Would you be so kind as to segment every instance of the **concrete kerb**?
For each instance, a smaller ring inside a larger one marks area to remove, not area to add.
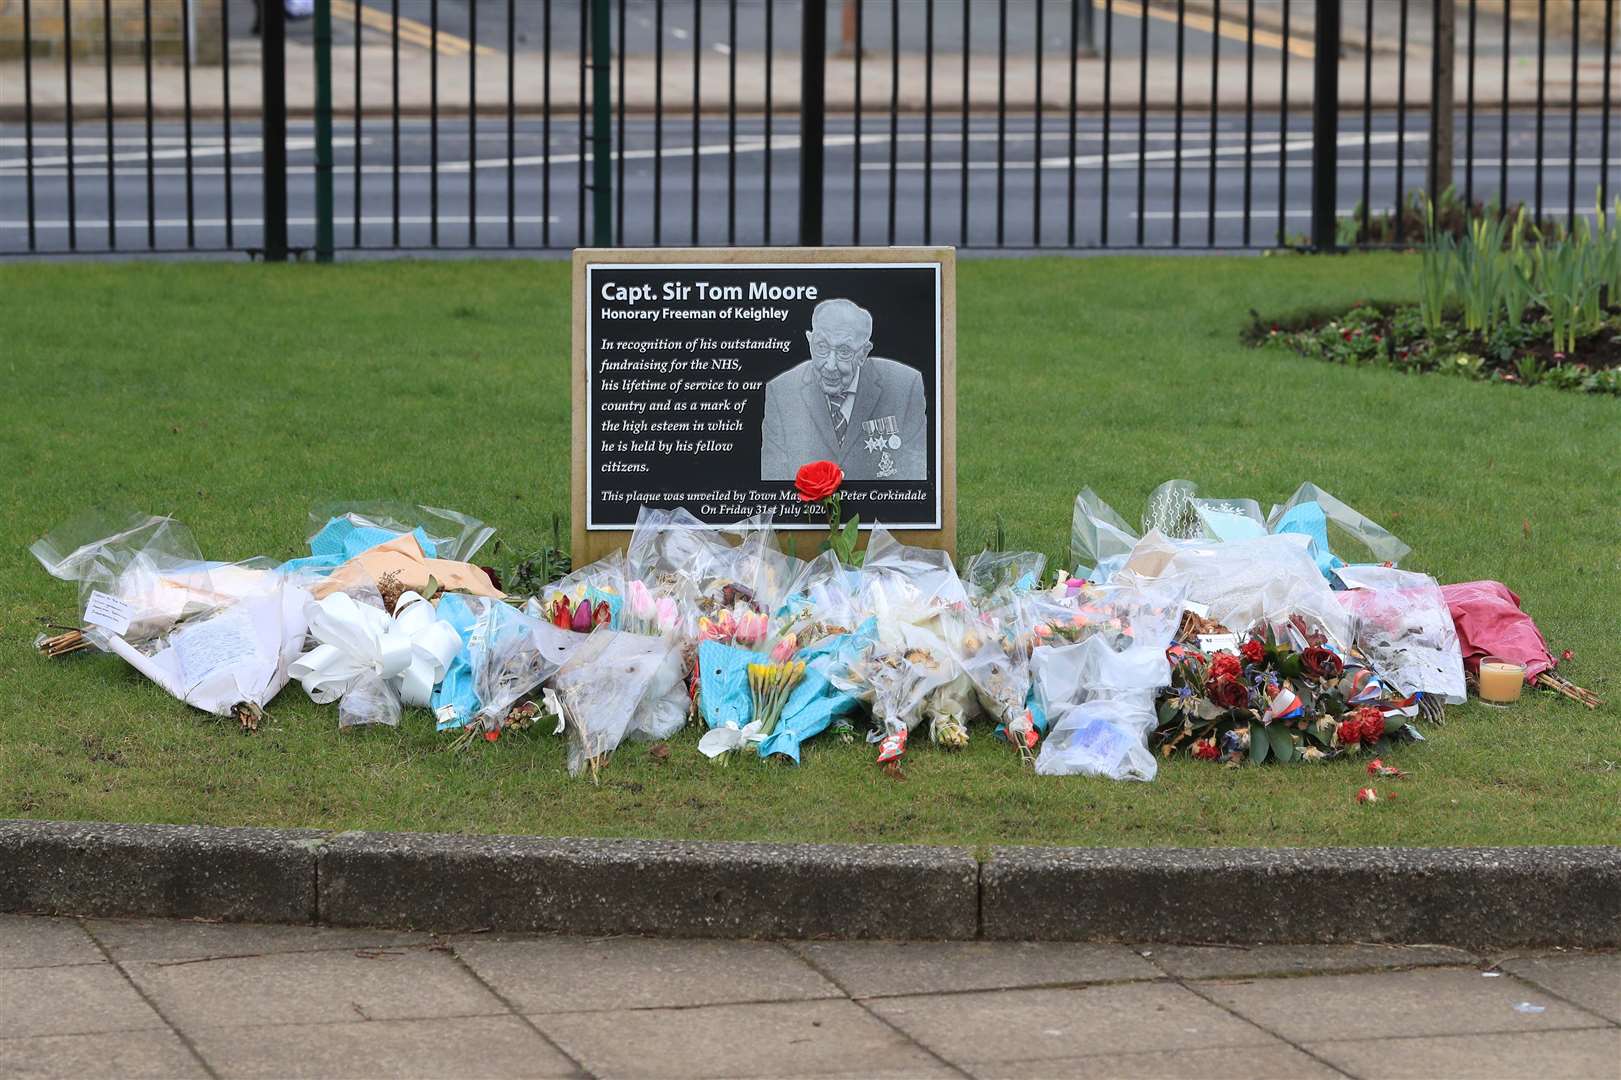
[[[983,861],[965,847],[672,842],[23,821],[0,821],[0,912],[396,927],[451,932],[485,929],[684,937],[966,939],[1324,944],[1349,941],[1452,945],[1473,949],[1540,946],[1613,947],[1621,944],[1621,847],[1418,849],[1148,849],[994,848]]]

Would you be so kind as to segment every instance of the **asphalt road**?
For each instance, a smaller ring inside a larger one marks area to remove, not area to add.
[[[849,119],[830,122],[826,151],[826,243],[938,243],[977,247],[1066,246],[1070,241],[1071,170],[1068,117],[1047,117],[1038,149],[1033,120],[1009,118],[1001,141],[994,118],[973,120],[968,127],[966,210],[961,119],[938,117],[930,140],[921,118],[903,117],[896,129],[892,195],[888,119],[865,119],[858,144]],[[1073,173],[1075,245],[1113,245],[1239,246],[1245,243],[1245,143],[1242,118],[1222,118],[1212,138],[1207,118],[1185,118],[1179,171],[1173,119],[1152,116],[1140,136],[1135,117],[1116,116],[1110,123],[1106,160],[1100,119],[1078,120]],[[724,119],[703,119],[695,146],[690,121],[665,122],[657,151],[652,120],[627,120],[622,199],[615,204],[626,243],[778,244],[796,240],[798,147],[792,118],[774,121],[769,156],[761,120],[739,120],[732,153]],[[366,121],[359,135],[360,247],[395,247],[398,184],[398,246],[420,249],[508,245],[507,138],[504,120],[482,118],[472,166],[465,120],[439,122],[437,136],[426,120],[402,120],[396,171],[393,134],[386,121]],[[155,131],[149,201],[144,127],[134,122],[116,125],[112,183],[120,251],[227,247],[225,142],[218,124],[197,124],[189,180],[181,125],[162,122]],[[565,248],[591,241],[589,197],[581,207],[582,147],[574,121],[552,120],[549,168],[541,121],[526,118],[514,127],[512,240],[519,246]],[[1257,118],[1249,159],[1249,243],[1268,246],[1283,232],[1296,237],[1309,228],[1310,162],[1309,116],[1290,115],[1284,156],[1276,116]],[[81,250],[108,247],[108,178],[100,124],[75,131],[73,224]],[[53,133],[35,131],[35,245],[44,252],[70,247],[66,156],[60,127]],[[229,241],[238,248],[261,244],[261,182],[256,128],[240,123],[231,130]],[[0,125],[0,255],[28,249],[27,173],[19,125]],[[297,124],[289,133],[291,240],[300,248],[314,245],[313,131]],[[1570,162],[1568,117],[1549,115],[1544,127],[1542,207],[1547,214],[1566,215]],[[1372,207],[1393,206],[1398,179],[1395,117],[1375,115],[1367,160]],[[346,122],[336,127],[336,222],[339,247],[355,247],[356,135]],[[1534,113],[1510,115],[1508,199],[1535,201],[1537,172]],[[1339,212],[1352,214],[1362,192],[1363,134],[1350,116],[1340,139]],[[1495,196],[1499,180],[1497,115],[1478,118],[1474,179],[1477,196]],[[1589,210],[1599,181],[1597,123],[1583,123],[1576,144],[1576,209]],[[1423,187],[1427,152],[1424,128],[1409,119],[1401,181],[1405,191]],[[1611,139],[1610,191],[1621,190]],[[770,166],[770,231],[766,230],[766,169]],[[1211,157],[1215,162],[1215,214],[1210,216]],[[1454,168],[1461,187],[1466,171],[1461,155]],[[188,236],[188,185],[194,223]]]

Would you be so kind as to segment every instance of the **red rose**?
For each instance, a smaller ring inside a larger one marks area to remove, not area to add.
[[[1264,644],[1259,640],[1252,638],[1243,643],[1240,650],[1245,660],[1257,665],[1261,664],[1265,661],[1266,653]]]
[[[823,460],[809,463],[803,466],[798,470],[795,481],[795,486],[803,502],[818,502],[834,494],[840,487],[844,478],[843,470],[835,462]]]
[[[1194,758],[1202,760],[1216,760],[1219,756],[1219,751],[1213,739],[1202,739],[1195,742],[1192,747],[1192,754]]]
[[[1301,655],[1302,669],[1310,676],[1322,679],[1338,678],[1344,672],[1344,664],[1340,657],[1326,646],[1314,645],[1307,648]]]
[[[1237,679],[1242,676],[1242,667],[1239,658],[1230,652],[1222,652],[1213,657],[1208,676],[1212,680]]]
[[[1238,709],[1247,707],[1250,703],[1250,690],[1240,678],[1221,678],[1208,681],[1206,687],[1206,695],[1210,701],[1224,709]]]

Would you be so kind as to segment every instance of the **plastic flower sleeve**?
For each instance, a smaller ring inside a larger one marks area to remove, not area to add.
[[[1198,539],[1205,535],[1192,501],[1197,495],[1197,486],[1188,480],[1174,479],[1164,482],[1149,495],[1141,521],[1142,534],[1157,530],[1165,536],[1175,540]]]
[[[907,546],[898,542],[888,530],[878,525],[872,531],[858,578],[858,594],[865,603],[871,604],[874,591],[883,588],[893,603],[919,607],[966,604],[968,596],[964,583],[957,574],[948,553],[943,550]]]
[[[1043,775],[1092,774],[1118,779],[1153,780],[1158,767],[1146,741],[1157,721],[1153,700],[1157,690],[1169,683],[1171,673],[1165,650],[1174,637],[1184,600],[1180,587],[1157,582],[1139,588],[1125,587],[1098,590],[1092,600],[1099,624],[1120,628],[1118,633],[1095,633],[1071,645],[1038,647],[1030,658],[1039,701],[1050,726],[1036,761],[1036,772]]]
[[[935,610],[905,602],[916,597],[915,589],[905,580],[881,580],[873,585],[870,595],[874,602],[875,638],[851,664],[833,673],[833,684],[870,704],[875,729],[868,738],[876,742],[894,737],[895,746],[886,746],[880,760],[892,758],[904,751],[905,735],[923,719],[923,704],[929,693],[961,672],[947,644],[937,633],[921,624],[932,620]]]
[[[1315,502],[1325,516],[1330,530],[1329,538],[1333,548],[1350,562],[1381,562],[1398,563],[1410,553],[1410,547],[1378,524],[1311,482],[1304,482],[1285,503],[1273,506],[1267,518],[1269,527],[1276,531],[1291,510],[1304,504]],[[1357,546],[1369,553],[1367,558],[1363,558]]]
[[[982,598],[997,594],[1030,592],[1039,588],[1046,563],[1046,556],[1036,552],[1014,552],[985,550],[970,557],[964,577],[974,598]]]
[[[828,635],[848,632],[864,621],[865,616],[859,611],[855,591],[856,575],[840,563],[834,551],[824,551],[811,561],[802,564],[786,589],[786,594],[775,614],[773,637],[778,643],[789,633],[794,634],[796,647],[803,648]]]
[[[1239,634],[1260,626],[1280,627],[1298,615],[1318,625],[1341,651],[1350,648],[1353,622],[1322,575],[1310,553],[1308,538],[1296,535],[1270,535],[1242,541],[1193,543],[1177,546],[1154,577],[1183,585],[1189,600],[1207,607],[1209,617]]]
[[[571,656],[551,682],[564,711],[569,741],[568,770],[575,776],[589,769],[594,775],[634,725],[639,706],[664,673],[668,673],[672,644],[664,639],[619,632],[599,626]]]
[[[588,640],[586,635],[564,630],[498,601],[478,600],[480,606],[466,648],[473,677],[473,692],[479,704],[479,715],[488,730],[497,729],[515,704],[557,673]]]
[[[1071,545],[1071,568],[1078,571],[1084,568],[1089,575],[1103,568],[1105,563],[1118,564],[1132,549],[1139,538],[1114,509],[1087,487],[1082,489],[1076,497],[1072,518]]]
[[[966,613],[942,620],[942,625],[948,629],[947,640],[954,648],[954,658],[968,680],[982,707],[997,723],[1013,723],[1023,717],[1030,686],[1028,659],[1021,631],[1021,612],[1015,602],[980,613]]]
[[[310,512],[310,521],[316,531],[308,538],[313,556],[322,556],[370,537],[377,543],[409,533],[417,533],[425,556],[467,563],[493,536],[496,530],[480,520],[453,510],[389,501],[325,504]]]
[[[1355,618],[1355,643],[1386,681],[1407,695],[1418,692],[1440,696],[1447,704],[1462,704],[1466,699],[1466,683],[1458,636],[1445,598],[1438,583],[1428,575],[1379,566],[1342,567],[1338,574],[1349,590],[1335,595]]]
[[[729,566],[732,560],[732,544],[718,531],[708,528],[683,507],[669,510],[644,507],[640,509],[625,554],[625,571],[627,576],[651,582],[670,575],[678,575],[691,579],[697,588],[724,572],[721,567]]]
[[[107,652],[113,636],[135,645],[166,633],[184,619],[218,607],[226,598],[213,590],[208,571],[219,564],[205,563],[189,529],[172,518],[128,512],[108,512],[91,510],[57,527],[29,547],[31,552],[54,578],[77,583],[86,640]]]

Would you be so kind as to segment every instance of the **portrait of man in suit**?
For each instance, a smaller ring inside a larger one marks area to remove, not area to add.
[[[807,336],[810,358],[767,383],[761,449],[762,480],[792,480],[802,464],[829,459],[839,464],[848,480],[927,481],[928,441],[926,403],[921,372],[903,363],[871,355],[873,319],[868,311],[847,299],[829,299],[815,306]]]

